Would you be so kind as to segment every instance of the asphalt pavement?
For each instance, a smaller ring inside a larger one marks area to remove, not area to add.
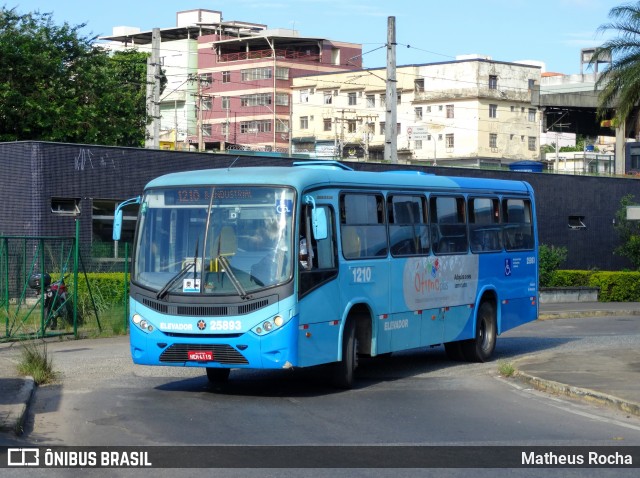
[[[640,416],[640,350],[620,348],[579,352],[546,352],[525,356],[514,361],[515,377],[533,387],[553,394],[562,395],[616,408],[632,415]],[[0,433],[20,433],[36,386],[32,377],[21,376],[17,371],[15,353],[16,343],[0,343]],[[620,303],[579,302],[573,303],[541,304],[539,320],[568,318],[640,315],[640,303]],[[83,339],[82,348],[90,347],[97,339]]]

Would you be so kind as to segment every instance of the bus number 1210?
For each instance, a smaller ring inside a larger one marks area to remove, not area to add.
[[[372,282],[372,267],[352,267],[351,271],[353,275],[353,283],[368,283]]]

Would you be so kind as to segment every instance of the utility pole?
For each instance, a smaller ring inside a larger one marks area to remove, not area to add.
[[[384,159],[394,164],[398,162],[397,155],[397,89],[396,66],[396,39],[395,16],[388,17],[387,40],[387,65],[386,70],[387,74],[386,87],[385,145],[384,154]]]
[[[155,149],[159,149],[160,113],[160,51],[161,37],[159,28],[152,29],[152,48],[150,57],[147,60],[147,86],[146,90],[147,108],[147,115],[151,117],[151,121],[147,126],[145,147]]]
[[[197,130],[198,150],[199,152],[204,150],[203,146],[202,123],[202,100],[201,83],[201,79],[200,74],[196,74],[197,94],[197,109],[198,107],[197,116]]]

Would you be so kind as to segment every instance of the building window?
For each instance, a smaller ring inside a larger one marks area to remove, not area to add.
[[[401,102],[402,98],[401,94],[398,94],[397,97],[397,103],[399,106],[402,102],[402,100]]]
[[[379,134],[381,135],[385,135],[386,122],[380,122],[379,125]]]
[[[305,130],[309,128],[309,120],[308,116],[301,116],[300,119],[300,129],[304,129]]]
[[[490,148],[497,148],[497,134],[495,133],[491,133],[489,139],[489,144]]]
[[[528,139],[528,150],[531,151],[535,151],[536,149],[536,137],[529,136]]]
[[[303,103],[308,103],[309,101],[309,89],[303,89],[301,90],[300,91],[300,102]]]
[[[416,107],[414,108],[415,116],[415,120],[417,121],[421,121],[423,118],[423,111],[422,107]]]
[[[357,97],[355,92],[349,92],[348,95],[348,105],[356,105],[357,103]]]
[[[446,105],[446,118],[454,118],[454,105]]]
[[[228,97],[221,97],[221,106],[223,110],[229,110],[230,108],[230,98]]]
[[[497,105],[495,104],[490,104],[489,107],[489,118],[497,118]]]
[[[80,215],[80,198],[63,198],[51,197],[51,213],[59,215]],[[110,218],[113,219],[113,213]]]
[[[446,134],[446,148],[450,149],[454,148],[454,134]]]
[[[229,71],[223,71],[222,74],[222,83],[230,83],[231,81],[231,72]]]
[[[438,111],[442,111],[443,109],[443,105],[438,105]]]
[[[366,95],[366,107],[369,108],[374,108],[375,106],[375,95]]]
[[[281,106],[288,106],[289,104],[289,95],[286,93],[276,93],[276,105]]]
[[[200,75],[200,84],[202,88],[207,87],[211,85],[212,81],[212,73],[205,73]]]
[[[347,129],[348,133],[355,133],[357,129],[357,125],[356,120],[348,120],[347,123]]]
[[[275,131],[277,132],[284,133],[288,133],[290,129],[289,126],[289,122],[288,120],[284,120],[278,119],[276,122],[276,126]]]
[[[323,130],[325,131],[329,131],[329,133],[332,129],[332,121],[330,118],[326,118],[324,119],[323,120]]]
[[[415,92],[420,93],[424,92],[424,78],[414,79],[414,86]]]
[[[384,94],[380,94],[380,107],[386,107],[386,95]]]
[[[489,89],[495,90],[496,88],[497,90],[498,81],[498,77],[495,75],[489,75],[489,84],[488,82]]]
[[[210,124],[203,124],[202,127],[202,132],[203,136],[210,137],[212,134],[212,125]]]
[[[422,149],[422,140],[415,140],[414,145],[414,149],[418,150]]]
[[[245,95],[241,96],[241,107],[252,107],[272,104],[272,98],[270,93],[256,93],[258,94]]]
[[[240,133],[246,133],[271,132],[271,120],[262,120],[260,121],[244,121],[240,123]]]
[[[401,130],[401,123],[397,123],[396,128],[396,135],[399,135]]]
[[[276,67],[276,79],[283,80],[288,80],[289,78],[289,68],[285,67]]]
[[[585,216],[569,216],[568,219],[568,225],[570,229],[576,230],[581,229],[585,229],[586,227],[585,222],[584,224]]]
[[[427,106],[426,108],[426,112],[429,113],[431,112],[431,106]]]
[[[515,106],[511,105],[510,107],[510,111],[513,112],[515,111]]]
[[[325,104],[332,104],[332,98],[333,96],[331,91],[324,91],[323,95],[324,103]]]
[[[531,122],[535,122],[536,120],[536,109],[534,108],[529,108],[528,111],[528,121]]]
[[[213,98],[210,96],[203,96],[201,100],[202,109],[205,110],[211,110],[213,105]]]
[[[245,82],[248,81],[252,81],[268,79],[272,79],[272,69],[269,67],[261,67],[259,68],[253,68],[241,70],[241,81]]]
[[[534,88],[535,84],[535,79],[529,79],[528,82],[528,89],[531,90]]]

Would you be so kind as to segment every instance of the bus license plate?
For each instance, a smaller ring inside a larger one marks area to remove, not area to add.
[[[188,351],[188,360],[195,361],[213,361],[214,357],[212,351]]]

